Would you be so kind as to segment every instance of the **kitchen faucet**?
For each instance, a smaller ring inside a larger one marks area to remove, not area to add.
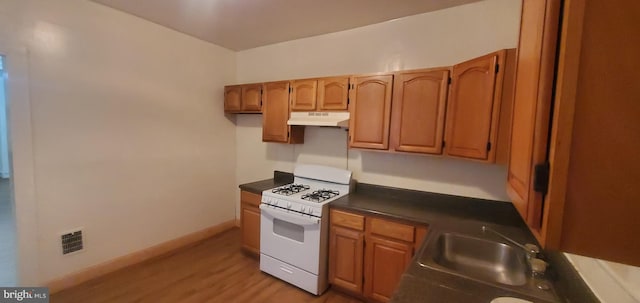
[[[536,257],[540,252],[539,246],[532,244],[528,243],[523,245],[504,235],[486,226],[482,226],[482,233],[490,232],[500,237],[510,243],[522,249],[526,252],[526,256],[527,262],[531,271],[532,276],[544,276],[548,263],[541,259]],[[541,290],[547,287],[546,284],[541,284],[538,286]]]
[[[500,237],[510,243],[522,249],[526,252],[527,260],[530,260],[537,257],[537,254],[541,252],[538,246],[533,244],[528,243],[523,245],[504,235],[486,226],[482,226],[482,229],[483,233],[490,232]]]

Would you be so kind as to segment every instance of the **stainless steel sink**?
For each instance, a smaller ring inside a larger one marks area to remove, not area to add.
[[[524,251],[502,243],[460,234],[448,232],[439,234],[436,238],[432,238],[430,242],[419,257],[418,261],[421,266],[432,267],[463,276],[485,281],[490,281],[506,285],[519,286],[527,283],[527,270],[526,257]]]
[[[527,249],[501,243],[493,234],[489,234],[474,227],[456,227],[460,231],[450,231],[433,229],[418,253],[415,260],[418,266],[412,267],[409,273],[423,277],[432,283],[459,291],[466,291],[478,296],[478,301],[489,302],[488,298],[503,297],[507,296],[525,299],[536,302],[561,302],[552,282],[544,275],[531,276],[527,263]]]

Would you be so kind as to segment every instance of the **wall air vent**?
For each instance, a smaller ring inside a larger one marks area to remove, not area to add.
[[[63,255],[83,250],[84,247],[83,244],[82,230],[78,230],[72,232],[66,233],[61,235],[61,242]]]

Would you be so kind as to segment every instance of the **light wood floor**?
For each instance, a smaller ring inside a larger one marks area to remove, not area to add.
[[[192,247],[183,249],[167,256],[136,265],[55,294],[51,298],[51,303],[78,302],[192,302],[196,303],[209,302],[275,302],[282,303],[325,302],[329,303],[362,302],[330,289],[321,296],[317,297],[259,271],[259,263],[257,259],[244,255],[240,249],[240,230],[235,228]]]

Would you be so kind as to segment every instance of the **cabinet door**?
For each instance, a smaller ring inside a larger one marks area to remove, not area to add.
[[[544,204],[545,208],[544,228],[555,237],[561,251],[627,264],[635,267],[609,265],[634,285],[626,284],[638,294],[640,267],[640,223],[638,219],[640,212],[640,163],[638,155],[640,148],[640,92],[637,85],[640,81],[640,62],[638,58],[640,43],[636,42],[617,46],[628,37],[637,37],[640,1],[629,1],[615,5],[609,2],[589,1],[564,1],[563,14],[564,20],[556,85],[553,117],[554,121],[550,153],[551,173],[549,192]]]
[[[260,240],[260,212],[259,207],[261,199],[261,195],[252,193],[245,191],[241,191],[241,210],[240,214],[241,228],[241,238],[242,246],[245,250],[259,256]]]
[[[392,115],[391,139],[393,149],[400,151],[434,154],[441,154],[444,131],[444,119],[448,85],[449,69],[412,73],[404,73],[395,75],[394,84],[394,91]]]
[[[225,112],[238,112],[242,110],[242,98],[241,100],[242,92],[242,86],[226,86],[224,93],[224,108]]]
[[[349,146],[352,147],[374,149],[388,149],[392,88],[393,75],[383,75],[381,76],[373,76],[353,77],[351,80],[352,85],[350,93],[350,113]]]
[[[263,134],[262,139],[266,142],[288,142],[289,130],[287,123],[289,116],[289,81],[284,81],[280,82],[265,83],[263,87]]]
[[[538,229],[541,225],[541,221],[543,194],[533,190],[533,174],[535,165],[544,163],[546,158],[549,119],[551,108],[552,92],[555,64],[555,54],[559,15],[560,1],[550,1],[527,0],[523,3],[516,75],[515,94],[513,112],[507,182],[507,192],[515,207],[531,228]]]
[[[244,85],[242,88],[242,111],[253,112],[260,112],[262,104],[262,84],[252,84],[250,85]]]
[[[259,208],[241,202],[241,223],[242,245],[244,249],[257,255],[260,251],[260,212]]]
[[[446,155],[482,160],[488,160],[488,152],[491,147],[490,138],[493,125],[498,116],[494,111],[499,113],[499,106],[494,106],[494,96],[497,70],[498,54],[494,53],[455,65],[452,72],[452,81],[447,108],[445,150]]]
[[[348,107],[349,78],[345,77],[338,77],[334,78],[326,78],[318,80],[318,110],[322,111],[339,110],[346,111]]]
[[[361,294],[363,285],[364,239],[364,233],[336,226],[331,226],[330,230],[329,263],[329,269],[328,271],[330,283],[357,294]]]
[[[291,82],[292,90],[290,97],[291,99],[291,111],[314,111],[316,108],[317,86],[317,80],[296,80]]]
[[[399,282],[403,273],[411,261],[413,249],[413,243],[389,240],[374,236],[368,236],[366,246],[364,296],[380,302],[388,302]]]

